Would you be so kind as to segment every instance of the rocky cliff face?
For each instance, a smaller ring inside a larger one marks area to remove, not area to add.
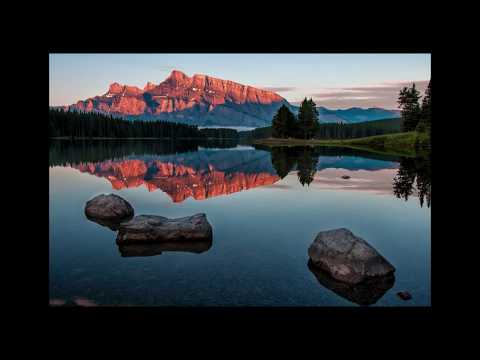
[[[281,105],[289,103],[276,93],[204,75],[197,74],[190,77],[182,72],[174,70],[169,77],[158,85],[148,82],[143,89],[137,87],[113,83],[105,94],[84,100],[70,106],[69,109],[84,111],[95,111],[132,118],[157,119],[201,125],[238,126],[265,126],[270,125],[272,117]]]

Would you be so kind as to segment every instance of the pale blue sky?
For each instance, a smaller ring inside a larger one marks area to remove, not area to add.
[[[105,93],[110,83],[115,82],[142,87],[149,81],[158,84],[166,78],[173,69],[182,71],[189,76],[196,74],[204,74],[252,86],[272,89],[292,103],[296,103],[305,97],[313,97],[317,104],[333,108],[344,108],[354,106],[395,108],[397,90],[402,86],[414,80],[423,92],[431,73],[431,54],[426,54],[49,54],[50,105],[64,105]]]

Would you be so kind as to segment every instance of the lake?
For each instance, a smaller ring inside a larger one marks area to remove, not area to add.
[[[115,141],[72,142],[68,141],[51,141],[49,167],[49,287],[50,305],[114,306],[430,306],[431,246],[430,165],[429,157],[408,158],[332,147],[263,148],[222,142],[197,144],[191,142]],[[84,212],[85,202],[100,193],[115,193],[128,200],[137,214],[153,214],[173,218],[205,213],[213,228],[213,241],[190,248],[168,249],[151,246],[126,251],[117,245],[115,232],[86,218]],[[318,232],[336,228],[347,228],[368,242],[396,268],[394,282],[385,289],[367,288],[367,300],[358,295],[358,289],[345,287],[312,271],[308,264],[308,249]],[[413,298],[406,302],[397,296],[398,291],[409,291]]]

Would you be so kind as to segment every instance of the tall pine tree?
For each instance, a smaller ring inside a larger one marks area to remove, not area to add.
[[[285,138],[289,137],[294,136],[296,123],[295,115],[284,105],[282,105],[277,112],[272,121],[272,136],[278,138]]]
[[[420,92],[416,88],[414,82],[411,88],[404,87],[400,92],[399,95],[398,103],[401,110],[402,126],[402,131],[411,131],[415,130],[420,119],[421,111],[419,103],[420,96]]]
[[[318,111],[315,104],[312,99],[307,100],[307,97],[301,103],[298,115],[298,125],[300,136],[305,139],[309,139],[313,137],[319,125],[318,120]]]
[[[420,118],[421,118],[418,125],[417,126],[417,130],[420,131],[430,131],[431,123],[431,81],[430,81],[424,95],[422,102]]]

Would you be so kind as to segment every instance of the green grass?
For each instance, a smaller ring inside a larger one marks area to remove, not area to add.
[[[381,153],[410,156],[414,156],[420,152],[429,150],[430,139],[428,133],[418,133],[414,131],[412,132],[407,132],[373,136],[361,138],[340,140],[332,139],[328,140],[312,139],[308,140],[296,139],[283,139],[271,138],[255,140],[254,143],[269,146],[315,146],[319,145],[330,146],[340,146],[365,150]],[[420,149],[417,145],[421,145]]]

